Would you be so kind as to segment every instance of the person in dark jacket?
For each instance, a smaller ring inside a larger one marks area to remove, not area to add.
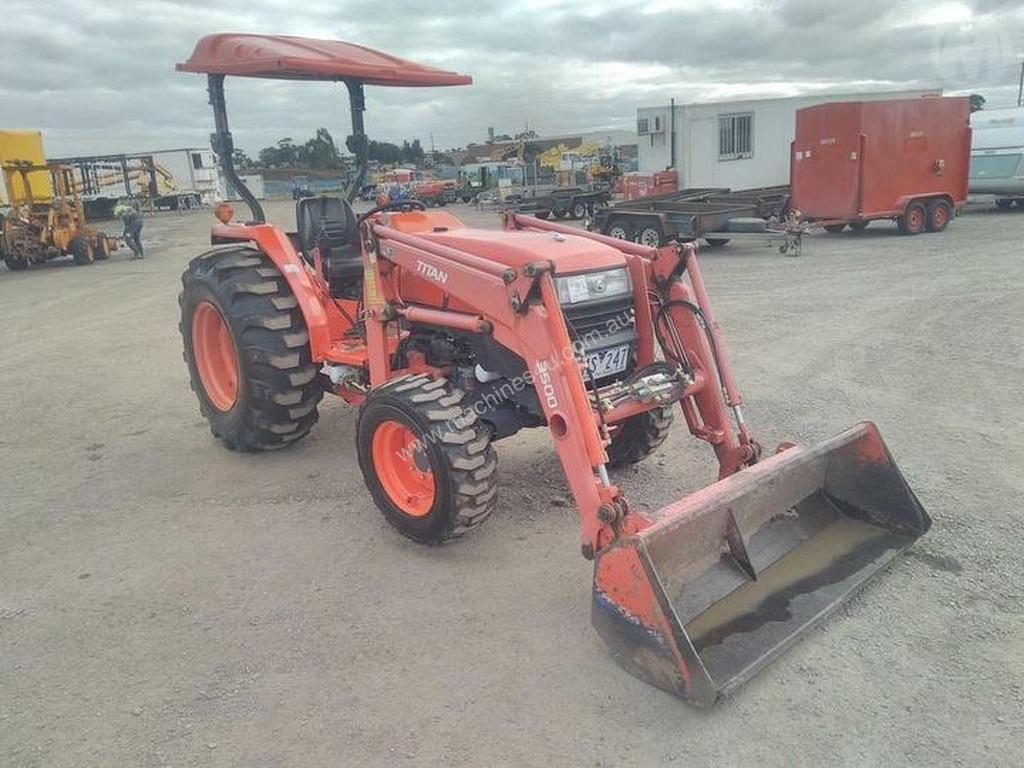
[[[145,257],[143,247],[141,241],[141,234],[143,226],[143,219],[136,202],[129,207],[127,212],[123,216],[124,228],[123,239],[133,253],[132,259],[142,259]]]

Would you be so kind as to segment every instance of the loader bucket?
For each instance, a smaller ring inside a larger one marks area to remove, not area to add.
[[[812,448],[792,448],[719,481],[666,508],[651,526],[602,550],[595,564],[592,622],[618,662],[632,675],[699,705],[708,705],[752,676],[849,597],[929,528],[931,521],[903,477],[873,424],[862,423]]]

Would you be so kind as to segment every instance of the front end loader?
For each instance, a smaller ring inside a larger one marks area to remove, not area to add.
[[[618,662],[636,677],[697,704],[710,704],[749,677],[834,609],[928,529],[930,522],[873,425],[866,422],[812,448],[785,444],[767,457],[745,421],[741,399],[692,243],[653,248],[506,211],[501,231],[475,229],[414,199],[384,204],[357,216],[349,203],[362,186],[366,163],[364,85],[415,87],[469,84],[471,79],[337,41],[227,34],[204,37],[180,70],[206,74],[217,129],[212,138],[225,176],[251,208],[251,220],[237,223],[229,205],[218,206],[211,250],[193,259],[182,278],[181,330],[191,382],[213,434],[231,449],[251,451],[286,448],[310,432],[325,392],[357,406],[356,455],[370,494],[388,521],[406,537],[430,545],[456,539],[479,526],[498,505],[495,442],[526,428],[547,429],[579,511],[581,554],[594,562],[592,622]],[[266,223],[262,209],[234,173],[224,91],[225,76],[342,81],[349,93],[358,169],[345,197],[304,198],[296,203],[297,231],[290,233]],[[692,436],[712,447],[719,480],[654,513],[635,510],[614,481],[614,468],[641,461],[662,444],[678,412]]]

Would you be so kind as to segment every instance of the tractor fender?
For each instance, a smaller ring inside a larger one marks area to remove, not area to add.
[[[212,227],[211,242],[216,245],[230,242],[239,243],[250,242],[273,262],[287,282],[298,303],[307,327],[312,358],[317,361],[325,359],[331,343],[328,317],[324,308],[322,293],[308,271],[306,264],[297,252],[286,234],[277,226],[266,224],[243,225],[232,223]]]

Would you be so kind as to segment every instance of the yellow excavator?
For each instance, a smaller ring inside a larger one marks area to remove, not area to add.
[[[86,225],[84,206],[78,192],[72,167],[55,163],[41,164],[25,161],[11,161],[1,165],[5,184],[11,195],[11,209],[2,219],[2,235],[0,239],[0,255],[10,270],[24,270],[31,264],[45,261],[63,256],[71,256],[75,264],[82,265],[105,259],[117,248],[117,241]],[[30,176],[41,171],[49,172],[53,193],[45,202],[34,199]]]

